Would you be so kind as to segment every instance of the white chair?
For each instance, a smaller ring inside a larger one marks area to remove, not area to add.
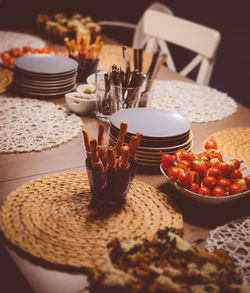
[[[132,43],[132,47],[135,48],[143,48],[147,42],[149,38],[149,36],[143,33],[143,15],[138,22],[137,24],[127,23],[129,22],[110,21],[102,20],[104,21],[99,21],[98,24],[102,26],[114,26],[126,28],[134,30],[134,33]],[[173,12],[166,6],[161,3],[157,2],[153,2],[147,9],[152,9],[158,11],[160,11],[167,14],[173,15]]]
[[[144,20],[143,27],[144,33],[149,36],[146,46],[146,51],[153,53],[158,47],[163,52],[168,55],[166,62],[170,69],[176,72],[176,67],[166,42],[172,43],[197,53],[197,54],[179,73],[184,76],[187,76],[195,68],[200,64],[196,80],[199,84],[208,85],[210,80],[215,60],[216,53],[221,37],[219,32],[213,29],[170,15],[150,9],[144,12],[143,19]]]

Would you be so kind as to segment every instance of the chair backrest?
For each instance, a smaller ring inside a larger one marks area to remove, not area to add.
[[[149,37],[146,47],[146,51],[151,52],[155,51],[158,48],[169,56],[166,61],[168,66],[171,70],[176,71],[176,67],[173,59],[167,44],[167,42],[183,47],[198,54],[178,73],[186,77],[193,69],[199,65],[199,69],[196,80],[199,83],[205,85],[209,84],[217,50],[221,37],[219,32],[208,27],[167,14],[157,11],[149,9],[150,10],[145,11],[143,18],[143,27],[144,33],[148,35]]]

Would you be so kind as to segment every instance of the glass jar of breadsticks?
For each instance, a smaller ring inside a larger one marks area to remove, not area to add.
[[[98,139],[90,139],[87,131],[83,130],[84,139],[87,157],[86,160],[86,169],[93,200],[96,201],[107,204],[120,204],[124,202],[133,180],[136,174],[137,168],[137,162],[135,158],[135,154],[142,138],[142,133],[137,133],[134,137],[133,135],[127,145],[123,143],[126,135],[128,126],[126,122],[121,122],[118,139],[115,146],[111,147],[104,145],[104,125],[99,123],[98,134]]]
[[[76,39],[69,39],[68,37],[64,38],[65,43],[69,52],[69,56],[74,59],[78,62],[78,70],[77,81],[86,83],[86,80],[88,76],[96,72],[97,72],[98,65],[99,63],[101,50],[104,43],[101,39],[100,35],[97,36],[94,43],[91,44],[91,35],[89,34],[82,35],[78,30],[76,33]]]

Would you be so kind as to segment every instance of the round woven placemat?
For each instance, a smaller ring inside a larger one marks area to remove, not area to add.
[[[108,252],[106,246],[109,241],[116,237],[122,240],[130,239],[137,236],[150,238],[160,229],[168,226],[178,228],[183,228],[182,216],[169,204],[167,196],[156,189],[139,181],[134,180],[124,205],[120,206],[107,206],[91,202],[91,195],[86,172],[75,172],[50,176],[35,180],[20,187],[9,195],[0,210],[0,227],[7,239],[17,246],[35,256],[55,264],[89,268],[100,267],[109,261]]]
[[[217,143],[218,149],[222,154],[227,155],[231,157],[236,158],[243,161],[244,164],[250,167],[250,128],[245,127],[243,128],[230,128],[219,131],[211,135]]]
[[[2,93],[6,91],[8,86],[12,83],[13,79],[13,72],[7,69],[0,66],[0,93]]]

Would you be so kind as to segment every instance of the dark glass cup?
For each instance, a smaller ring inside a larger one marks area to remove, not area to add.
[[[137,162],[134,158],[130,162],[130,167],[128,170],[124,170],[120,169],[118,172],[112,171],[102,172],[99,170],[92,168],[90,161],[86,158],[86,169],[88,177],[90,187],[92,194],[92,200],[112,205],[113,204],[119,204],[125,202],[127,194],[129,190],[133,180],[136,174],[137,168]]]

